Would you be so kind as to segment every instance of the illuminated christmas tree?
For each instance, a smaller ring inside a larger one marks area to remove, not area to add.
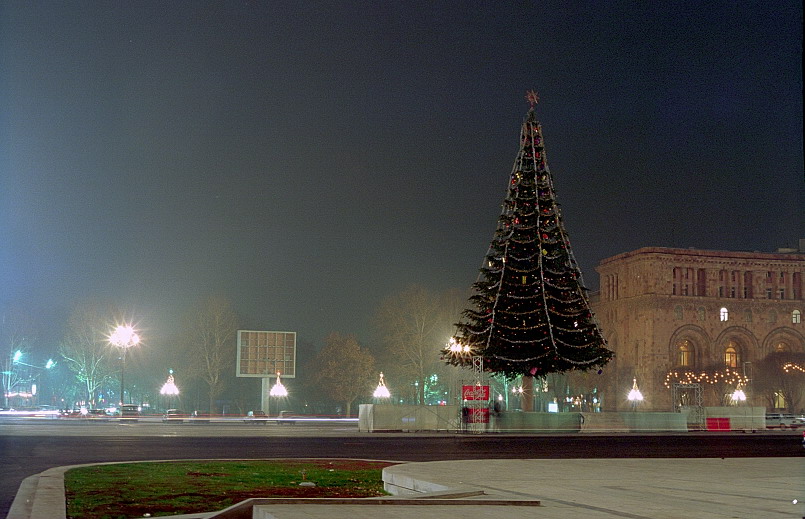
[[[553,373],[600,368],[613,357],[591,311],[586,289],[582,284],[581,273],[574,257],[555,196],[552,176],[548,167],[541,127],[533,110],[538,98],[533,91],[527,97],[531,107],[521,128],[520,148],[511,173],[508,189],[496,230],[470,300],[472,308],[465,310],[453,341],[453,348],[446,348],[443,352],[448,363],[456,365],[470,365],[473,356],[483,358],[483,370],[513,378],[523,375],[541,377]]]

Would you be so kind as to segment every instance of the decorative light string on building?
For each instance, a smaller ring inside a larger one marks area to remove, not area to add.
[[[725,383],[731,385],[738,385],[736,384],[746,385],[748,381],[747,377],[736,371],[725,367],[724,371],[707,372],[703,371],[699,372],[685,371],[687,372],[672,371],[667,373],[664,384],[668,389],[675,383],[690,384],[694,383],[705,384],[710,384]]]
[[[798,364],[789,362],[783,365],[782,368],[785,373],[798,372],[805,373],[805,366]]]

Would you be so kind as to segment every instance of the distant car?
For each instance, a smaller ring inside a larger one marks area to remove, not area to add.
[[[134,404],[125,404],[121,406],[120,413],[120,419],[127,421],[137,421],[141,415],[139,406]]]
[[[181,423],[187,418],[187,414],[183,411],[178,409],[168,409],[165,413],[162,418],[162,423]]]
[[[795,415],[786,413],[767,413],[765,418],[766,420],[766,428],[777,428],[781,429],[792,428],[796,428],[805,426],[805,421],[800,420]]]
[[[190,417],[190,422],[210,422],[210,414],[206,412],[195,410]]]
[[[90,409],[85,412],[82,409],[80,412],[82,417],[93,419],[107,420],[111,417],[107,413],[105,409]]]
[[[249,411],[246,416],[244,420],[245,423],[259,423],[266,424],[268,420],[268,417],[264,411],[260,410],[255,410],[253,411]]]
[[[62,412],[58,409],[48,405],[40,405],[34,413],[34,416],[38,417],[57,418],[61,416]]]
[[[280,412],[276,422],[279,424],[286,424],[291,425],[295,424],[296,420],[299,417],[290,411],[285,410]]]

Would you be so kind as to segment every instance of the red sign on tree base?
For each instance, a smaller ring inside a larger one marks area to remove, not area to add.
[[[462,400],[476,400],[489,401],[489,385],[462,385]]]

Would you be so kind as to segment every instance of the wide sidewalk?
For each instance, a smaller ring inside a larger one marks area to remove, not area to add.
[[[477,517],[507,519],[519,515],[544,519],[591,518],[668,519],[805,518],[805,459],[799,458],[596,459],[550,460],[481,460],[404,463],[384,469],[384,480],[388,488],[407,488],[416,490],[419,494],[385,499],[374,506],[343,501],[326,505],[260,501],[255,508],[255,517],[273,517],[279,519],[307,519],[323,517],[339,519],[396,518],[436,519]],[[7,518],[12,519],[59,519],[64,517],[63,468],[55,468],[25,480]],[[182,517],[211,518],[217,514],[202,514]]]

